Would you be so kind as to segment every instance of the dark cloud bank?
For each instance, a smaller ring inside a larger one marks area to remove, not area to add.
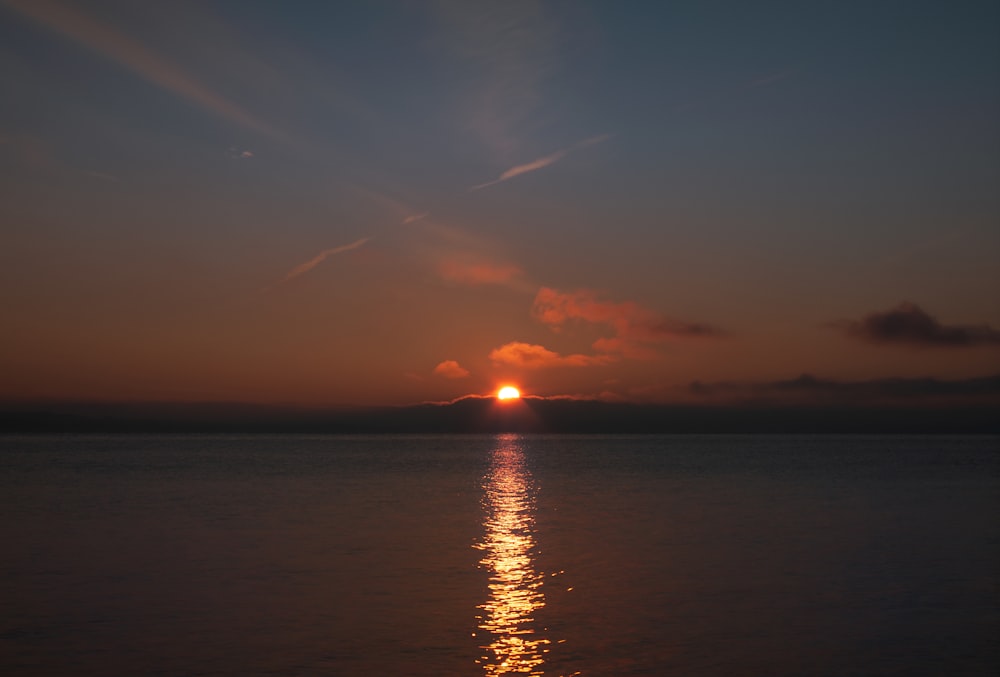
[[[876,344],[903,344],[912,346],[957,348],[989,345],[1000,346],[1000,332],[987,324],[973,326],[945,325],[913,303],[904,302],[887,311],[871,313],[856,321],[844,321],[833,324],[835,328],[841,329],[850,337]]]
[[[559,398],[526,398],[514,403],[499,403],[492,398],[469,397],[450,403],[396,407],[319,410],[233,404],[157,404],[9,403],[0,407],[0,433],[124,432],[135,433],[471,433],[492,432],[605,433],[1000,433],[1000,375],[961,381],[943,381],[935,379],[896,379],[851,383],[830,381],[808,376],[765,384],[692,384],[692,394],[710,399],[735,394],[747,401],[738,402],[677,405],[645,404]],[[762,395],[783,395],[776,401]]]
[[[881,405],[920,403],[924,405],[948,406],[990,404],[1000,407],[1000,375],[959,380],[944,380],[933,378],[892,378],[861,381],[837,381],[804,374],[794,379],[760,383],[740,383],[736,382],[706,383],[696,382],[690,385],[691,394],[703,399],[747,406],[765,403],[803,404],[814,405],[832,404],[846,405],[850,404]]]

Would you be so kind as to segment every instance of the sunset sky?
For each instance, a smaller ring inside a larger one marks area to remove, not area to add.
[[[903,383],[894,396],[933,396],[918,385],[951,383],[957,393],[1000,373],[1000,8],[997,2],[473,2],[365,1],[348,2],[0,0],[0,399],[211,401],[315,405],[372,405],[443,401],[516,383],[525,394],[661,402],[814,397],[835,390],[879,398],[870,384]]]

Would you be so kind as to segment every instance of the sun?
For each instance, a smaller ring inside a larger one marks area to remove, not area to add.
[[[520,399],[520,393],[518,389],[512,386],[504,386],[497,392],[497,399],[503,400]]]

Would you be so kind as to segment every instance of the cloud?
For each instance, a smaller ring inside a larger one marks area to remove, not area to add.
[[[556,163],[573,151],[600,143],[609,139],[611,135],[600,135],[583,140],[568,148],[559,150],[555,152],[527,163],[515,166],[503,172],[497,179],[470,187],[470,191],[474,191],[503,182],[521,175],[542,169]]]
[[[150,50],[145,45],[82,11],[78,7],[53,0],[0,0],[4,5],[92,50],[100,53],[156,85],[222,117],[250,129],[274,134],[272,130],[235,104],[205,87],[164,58]]]
[[[457,361],[451,360],[445,360],[438,364],[433,370],[433,374],[451,379],[459,379],[468,377],[470,373],[467,369],[463,368]]]
[[[615,357],[608,355],[591,356],[580,354],[562,356],[540,345],[521,342],[510,342],[490,352],[489,359],[497,366],[505,365],[531,369],[555,367],[580,367],[605,365],[617,361]]]
[[[595,293],[587,290],[564,292],[543,286],[538,292],[533,303],[532,313],[539,321],[558,331],[570,322],[577,320],[610,328],[614,336],[599,338],[593,345],[594,349],[604,353],[617,353],[626,357],[649,358],[657,355],[649,346],[678,338],[690,338],[715,337],[721,335],[720,330],[705,324],[686,323],[669,318],[630,301],[618,303],[599,300]]]
[[[537,284],[530,281],[520,266],[504,258],[502,245],[488,238],[437,222],[422,221],[400,232],[402,237],[410,238],[409,252],[441,278],[450,282],[473,286],[492,285],[501,285],[518,292],[533,295],[537,289]]]
[[[518,266],[511,264],[502,264],[480,261],[444,260],[438,264],[437,270],[441,277],[447,280],[472,285],[495,284],[506,284],[524,272]]]
[[[524,129],[531,125],[545,100],[546,83],[560,71],[567,60],[566,49],[577,36],[563,29],[559,8],[552,4],[533,0],[510,0],[503,2],[478,2],[466,0],[441,0],[425,4],[434,15],[442,29],[440,45],[461,61],[462,71],[468,74],[466,93],[459,105],[467,127],[499,157],[507,157],[517,146]]]
[[[833,323],[833,327],[841,329],[850,337],[876,344],[899,344],[920,347],[949,347],[956,348],[989,345],[1000,345],[1000,332],[987,324],[973,326],[945,325],[913,303],[903,302],[896,307],[887,311],[870,313],[857,321],[844,321]]]
[[[361,247],[371,239],[366,237],[349,244],[325,250],[324,250],[312,259],[301,264],[292,269],[286,276],[282,282],[286,282],[311,270],[324,261],[329,256],[357,249]]]
[[[402,220],[401,225],[407,225],[423,219],[429,216],[429,212],[422,212],[424,213],[413,214],[406,217]]]
[[[573,148],[574,150],[581,149],[602,143],[611,139],[615,135],[611,134],[602,134],[587,138],[577,143]]]
[[[852,405],[920,400],[938,403],[971,403],[1000,402],[1000,375],[956,380],[946,380],[929,377],[919,378],[889,378],[859,381],[840,381],[804,374],[794,379],[754,383],[741,383],[729,382],[709,383],[693,382],[688,389],[690,394],[701,399],[748,403],[783,403]]]
[[[568,150],[561,150],[525,164],[515,166],[503,172],[498,179],[473,186],[469,190],[477,190],[497,184],[523,174],[535,171],[551,165],[563,158],[567,154]]]

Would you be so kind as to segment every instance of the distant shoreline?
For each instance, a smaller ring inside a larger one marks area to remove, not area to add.
[[[314,409],[260,405],[217,403],[135,403],[29,402],[0,404],[0,434],[91,433],[271,433],[282,434],[485,433],[512,432],[603,434],[750,434],[1000,434],[1000,417],[995,407],[803,406],[720,406],[654,405],[581,400],[531,398],[512,404],[501,404],[492,399],[468,398],[451,403],[356,409]]]

